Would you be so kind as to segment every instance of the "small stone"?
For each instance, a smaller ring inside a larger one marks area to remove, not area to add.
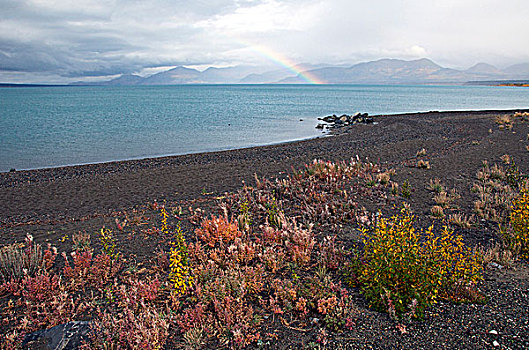
[[[495,347],[499,347],[500,345],[497,341],[493,341],[493,346]]]
[[[495,330],[491,330],[490,329],[489,334],[493,334],[497,335],[499,333]]]
[[[489,265],[490,267],[498,269],[502,269],[503,267],[503,266],[494,262],[491,262]]]

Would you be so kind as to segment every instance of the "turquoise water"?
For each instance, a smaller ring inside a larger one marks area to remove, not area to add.
[[[353,113],[359,111],[374,114],[383,114],[439,110],[498,109],[529,108],[529,89],[506,87],[426,86],[307,85],[184,85],[180,86],[97,87],[37,87],[0,89],[0,172],[11,168],[28,169],[210,151],[269,144],[318,136],[322,132],[315,129],[318,117],[333,114]]]

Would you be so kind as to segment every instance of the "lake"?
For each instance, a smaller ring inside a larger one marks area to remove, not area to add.
[[[0,171],[40,168],[221,150],[278,143],[320,136],[322,132],[316,129],[317,118],[332,114],[363,112],[371,114],[389,114],[426,111],[529,108],[529,88],[473,86],[387,86],[365,85],[180,85],[175,86],[139,86],[107,87],[103,86],[23,87],[0,89]]]

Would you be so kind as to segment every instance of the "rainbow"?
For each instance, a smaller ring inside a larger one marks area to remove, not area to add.
[[[248,45],[248,48],[262,56],[274,62],[275,63],[284,67],[291,71],[304,80],[310,84],[324,84],[326,83],[313,74],[305,70],[297,64],[292,61],[288,58],[277,52],[276,52],[269,48],[263,46],[257,45]]]

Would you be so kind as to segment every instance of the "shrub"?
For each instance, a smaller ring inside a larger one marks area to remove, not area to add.
[[[184,235],[179,222],[176,228],[174,231],[169,254],[169,265],[170,269],[169,278],[173,288],[173,292],[179,295],[185,294],[193,282],[193,278],[191,274],[191,270],[188,257],[188,250]],[[167,222],[167,214],[164,207],[162,210],[162,232],[166,234],[168,233]]]
[[[478,194],[479,198],[474,203],[474,209],[479,216],[485,219],[494,221],[502,224],[506,224],[509,214],[511,204],[516,197],[523,177],[513,160],[509,158],[509,166],[506,170],[499,166],[495,165],[490,167],[488,163],[484,161],[481,169],[477,174],[478,181],[472,186],[472,191]]]
[[[209,246],[213,247],[217,244],[226,244],[241,236],[241,233],[238,228],[238,224],[234,221],[230,221],[225,217],[217,217],[213,216],[211,219],[203,220],[201,223],[201,227],[195,230],[196,236]]]
[[[444,218],[445,216],[443,209],[443,207],[441,206],[436,205],[431,208],[431,213],[434,218]]]
[[[401,188],[401,196],[405,198],[410,198],[412,193],[412,189],[411,185],[408,180],[405,180],[402,185]]]
[[[106,228],[101,228],[100,233],[99,231],[100,236],[99,238],[100,242],[102,245],[102,249],[105,254],[109,256],[114,260],[118,259],[120,255],[116,247],[116,242],[115,238],[114,238],[111,230]]]
[[[514,200],[509,218],[510,227],[507,231],[508,235],[507,240],[510,246],[514,251],[519,253],[520,257],[527,259],[529,258],[529,190],[527,184],[521,188],[519,197]]]
[[[363,239],[365,246],[362,258],[364,264],[361,268],[359,279],[363,293],[369,301],[371,306],[380,311],[387,311],[393,309],[396,315],[402,315],[411,309],[411,305],[416,310],[417,316],[421,316],[425,308],[433,304],[442,296],[448,296],[449,291],[458,286],[472,286],[481,276],[481,265],[476,254],[471,253],[463,244],[461,236],[456,236],[445,226],[438,237],[433,234],[433,225],[425,231],[414,229],[414,217],[404,210],[400,214],[389,219],[380,218],[375,227],[374,232],[363,231]]]
[[[169,329],[171,322],[170,314],[166,314],[149,305],[145,306],[139,311],[136,312],[127,305],[119,313],[99,312],[99,317],[93,321],[91,326],[92,332],[91,346],[102,349],[150,349],[154,350],[163,348],[169,334]]]

